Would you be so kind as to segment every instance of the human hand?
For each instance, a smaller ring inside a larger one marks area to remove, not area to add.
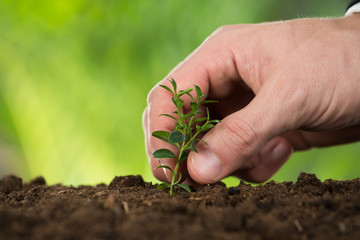
[[[186,166],[182,166],[183,177],[188,172],[187,183],[197,182],[203,184],[216,182],[229,175],[234,175],[251,182],[263,182],[270,178],[286,161],[294,151],[352,142],[360,139],[360,28],[360,14],[354,14],[348,17],[333,19],[303,19],[271,23],[225,26],[216,31],[196,50],[184,61],[174,69],[159,83],[169,85],[166,79],[173,77],[177,82],[180,89],[187,89],[196,84],[211,98],[221,102],[209,107],[213,118],[224,120],[202,137],[209,145],[201,143],[197,145],[198,153],[190,153]],[[155,169],[160,163],[152,157],[152,152],[160,148],[170,148],[164,142],[150,136],[152,132],[158,130],[172,131],[174,124],[169,118],[158,116],[163,113],[172,113],[175,109],[169,98],[169,94],[157,85],[153,88],[148,97],[148,105],[143,116],[147,153],[150,164],[156,178],[162,181],[167,181],[172,177],[162,169]],[[169,160],[165,164],[172,167],[176,164]]]

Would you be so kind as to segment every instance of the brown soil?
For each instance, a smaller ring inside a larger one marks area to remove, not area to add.
[[[58,185],[47,186],[41,177],[23,185],[21,179],[14,176],[4,177],[0,182],[0,239],[160,239],[246,239],[250,240],[271,239],[360,239],[360,179],[348,181],[318,180],[315,175],[301,173],[296,183],[286,182],[277,184],[272,182],[254,187],[241,182],[238,187],[227,188],[221,183],[201,187],[190,194],[178,188],[176,197],[170,197],[167,190],[157,190],[155,185],[144,182],[140,176],[115,177],[109,186],[104,185],[71,187]]]

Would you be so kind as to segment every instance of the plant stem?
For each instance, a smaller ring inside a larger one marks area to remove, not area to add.
[[[190,144],[195,140],[195,137],[201,132],[197,131],[193,136],[191,130],[188,134],[186,131],[187,130],[186,128],[182,131],[182,135],[190,137],[190,140],[185,144],[183,143],[181,147],[181,148],[177,145],[180,150],[175,167],[174,166],[173,174],[170,186],[170,195],[172,196],[174,195],[173,191],[177,175],[178,175],[178,170],[180,163],[181,158],[184,151],[188,146]],[[181,115],[181,110],[177,105],[178,123],[181,127],[182,126],[184,120]],[[190,119],[190,120],[188,123],[190,127],[191,127],[194,117],[193,115]],[[174,93],[174,97],[178,99],[178,95],[175,89]],[[208,123],[209,119],[207,119],[207,120],[204,125],[204,126]],[[196,103],[199,105],[199,98]],[[180,180],[182,179],[178,179],[178,181]]]
[[[175,167],[173,171],[172,182],[171,180],[170,191],[170,195],[173,196],[173,190],[174,184],[176,177],[179,174],[177,174],[180,163],[180,160],[182,156],[184,149],[183,145],[181,149],[180,150],[180,151]]]
[[[174,174],[173,174],[171,183],[170,188],[170,194],[171,196],[175,195],[173,193],[174,184],[177,173],[177,171],[179,166],[179,162],[178,160],[174,169]]]
[[[200,133],[198,132],[197,131],[186,144],[182,144],[182,145],[180,149],[179,156],[178,156],[176,164],[173,171],[173,174],[170,187],[170,195],[173,196],[173,193],[174,183],[178,174],[178,169],[180,164],[180,160],[184,151],[193,140],[194,142],[195,137]]]

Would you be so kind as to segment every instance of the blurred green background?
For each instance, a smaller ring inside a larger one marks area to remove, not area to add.
[[[221,25],[240,23],[254,23],[304,17],[343,16],[347,1],[333,0],[302,1],[276,0],[229,0],[225,1],[215,0],[200,1],[188,0],[52,0],[26,0],[20,1],[0,0],[0,175],[14,173],[27,180],[39,175],[44,176],[48,183],[85,184],[108,183],[115,175],[140,174],[148,181],[155,181],[148,166],[141,123],[142,112],[146,105],[146,95],[154,85],[191,52],[210,34]],[[301,170],[316,173],[321,179],[330,178],[343,179],[359,177],[360,164],[360,144],[349,145],[300,153],[296,153],[273,179],[278,180],[295,180]],[[237,184],[239,180],[229,179],[228,184]]]

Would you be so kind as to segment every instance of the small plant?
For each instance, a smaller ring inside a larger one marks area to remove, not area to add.
[[[180,183],[182,178],[181,172],[178,171],[179,165],[184,161],[186,161],[190,151],[197,152],[195,147],[196,143],[200,141],[208,144],[198,137],[199,133],[206,131],[214,127],[214,124],[220,122],[220,120],[210,120],[209,111],[206,107],[206,115],[204,116],[203,112],[199,107],[204,104],[215,103],[218,101],[210,100],[206,100],[207,95],[202,93],[200,87],[194,85],[196,93],[196,97],[194,97],[189,93],[194,90],[191,88],[178,91],[176,82],[172,77],[170,81],[173,89],[161,84],[160,86],[172,94],[172,101],[177,110],[173,112],[173,115],[169,114],[161,114],[160,116],[168,117],[175,120],[175,127],[172,132],[162,131],[155,131],[151,135],[173,145],[179,149],[179,155],[177,156],[171,151],[167,149],[159,149],[154,152],[153,155],[156,159],[167,158],[176,159],[176,164],[174,169],[161,163],[157,168],[164,168],[169,170],[172,174],[172,179],[170,183],[162,183],[158,185],[158,189],[170,188],[170,195],[174,195],[174,186],[180,187],[189,192],[191,191],[188,185]],[[190,107],[191,111],[184,113],[183,110],[184,102],[181,98],[187,95],[191,98]]]

